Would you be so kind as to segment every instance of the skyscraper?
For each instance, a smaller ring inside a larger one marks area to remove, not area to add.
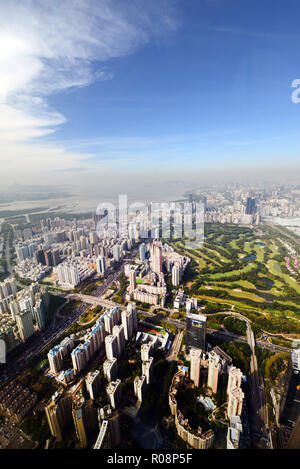
[[[56,373],[61,370],[63,361],[60,350],[59,346],[56,346],[50,350],[47,355],[51,372]]]
[[[189,354],[189,352],[191,347],[200,349],[204,352],[205,351],[206,337],[206,316],[198,314],[194,314],[190,313],[186,315],[186,349]]]
[[[241,388],[236,387],[231,389],[228,396],[228,409],[227,414],[229,419],[234,416],[241,416],[243,403],[244,395],[244,394]]]
[[[149,361],[143,361],[142,366],[142,373],[144,377],[145,375],[146,380],[146,384],[149,385],[152,374],[153,364],[153,357],[150,357]]]
[[[229,370],[228,377],[227,393],[229,396],[229,393],[232,388],[239,387],[241,386],[242,378],[242,373],[240,369],[233,366],[231,366]]]
[[[45,264],[48,266],[53,266],[54,264],[53,255],[51,250],[50,249],[46,251],[45,250],[44,256],[45,254]]]
[[[105,337],[105,343],[106,355],[109,360],[113,360],[113,359],[118,357],[118,346],[117,337],[113,335],[109,335]]]
[[[201,358],[202,350],[200,349],[191,348],[190,351],[190,377],[191,381],[193,381],[195,386],[198,387],[200,383],[200,376],[201,362]]]
[[[244,394],[241,388],[242,378],[242,374],[241,370],[233,366],[229,369],[228,380],[227,392],[228,398],[228,407],[227,414],[230,419],[233,416],[241,416],[244,396]]]
[[[208,371],[208,375],[207,386],[212,389],[212,391],[215,395],[217,392],[218,382],[219,372],[220,364],[219,366],[220,356],[213,351],[211,351],[210,353],[209,351],[209,355],[208,364],[209,362]]]
[[[130,288],[131,290],[135,290],[136,288],[136,273],[134,269],[131,269],[129,273],[129,280]]]
[[[100,431],[97,440],[95,444],[94,449],[110,449],[120,444],[121,438],[119,422],[119,415],[118,411],[112,411],[110,404],[101,408],[100,408],[98,413],[99,419]]]
[[[157,273],[161,273],[162,271],[162,248],[161,243],[155,242],[152,243],[151,258],[152,270]]]
[[[110,402],[112,409],[116,409],[118,406],[120,401],[121,395],[121,385],[120,387],[121,381],[122,380],[118,379],[116,381],[112,381],[108,384],[106,388],[106,392]]]
[[[113,334],[117,339],[117,357],[120,357],[124,349],[125,344],[125,340],[124,329],[123,325],[115,325],[113,328]]]
[[[32,313],[28,310],[26,310],[16,315],[16,321],[18,329],[18,331],[22,341],[25,342],[34,332],[34,328],[33,324]]]
[[[180,282],[180,276],[181,278],[180,271],[180,265],[177,263],[173,265],[172,270],[172,285],[175,286],[179,286]]]
[[[45,408],[45,411],[50,429],[51,433],[58,441],[62,441],[63,432],[66,427],[70,422],[72,417],[72,399],[68,396],[64,395],[63,390],[60,390],[55,393]]]
[[[85,381],[86,381],[86,387],[91,399],[93,400],[98,396],[101,386],[101,375],[99,370],[95,370],[95,371],[88,373],[88,374]]]
[[[106,268],[106,264],[105,257],[101,256],[97,259],[96,260],[96,266],[97,272],[101,274],[105,274]]]
[[[254,198],[248,197],[247,200],[246,205],[246,209],[245,213],[251,215],[255,213],[255,206],[256,206],[255,202],[256,202]]]
[[[122,311],[121,316],[122,320],[122,324],[124,328],[125,339],[128,341],[132,338],[133,334],[136,329],[136,309],[135,305],[130,304],[127,306],[127,310]]]
[[[142,261],[144,261],[146,257],[146,250],[145,243],[142,243],[139,248],[139,259]]]
[[[117,370],[118,372],[117,360],[118,359],[114,358],[111,360],[108,359],[104,361],[103,366],[103,370],[105,379],[109,382],[111,381],[115,381],[117,378]]]
[[[97,430],[97,412],[95,408],[86,402],[80,402],[79,406],[78,404],[73,404],[72,414],[77,437],[79,439],[81,448],[86,448],[88,444],[90,435]]]
[[[120,247],[119,245],[115,245],[114,247],[113,245],[113,257],[114,261],[119,262],[120,260]]]
[[[142,376],[136,376],[134,380],[134,391],[136,398],[137,396],[138,401],[142,402],[145,394],[146,388],[146,378],[143,374]]]

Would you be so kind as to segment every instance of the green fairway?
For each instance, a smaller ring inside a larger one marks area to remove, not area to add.
[[[285,257],[288,253],[280,237],[280,233],[276,232],[276,236],[270,227],[262,225],[250,228],[246,226],[205,224],[205,241],[201,249],[188,250],[182,241],[173,244],[176,249],[195,260],[198,266],[193,277],[188,283],[187,292],[202,301],[217,305],[228,305],[228,309],[237,308],[241,311],[251,315],[255,312],[254,320],[273,332],[285,332],[291,329],[292,324],[288,325],[287,320],[291,320],[297,329],[298,322],[300,328],[300,285],[292,276],[287,273],[285,266]],[[295,248],[290,241],[291,247]]]

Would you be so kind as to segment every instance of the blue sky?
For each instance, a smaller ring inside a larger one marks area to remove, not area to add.
[[[4,131],[0,135],[9,156],[3,163],[5,181],[18,178],[18,167],[30,180],[46,171],[58,181],[89,177],[89,173],[111,177],[128,173],[184,173],[202,171],[258,170],[299,168],[300,105],[291,101],[292,81],[300,77],[300,40],[299,21],[300,5],[297,0],[200,0],[122,1],[114,0],[63,2],[59,9],[56,0],[48,3],[27,0],[17,16],[22,28],[12,29],[10,18],[13,11],[3,4],[0,25],[6,34],[2,38],[9,51],[7,60],[9,73],[4,78],[7,88],[2,97]],[[8,80],[12,75],[20,77],[14,81]],[[37,26],[40,18],[45,28]]]

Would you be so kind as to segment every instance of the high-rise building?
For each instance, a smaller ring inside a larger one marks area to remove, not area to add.
[[[130,288],[131,290],[135,290],[136,288],[136,273],[134,269],[131,269],[129,273],[129,282]]]
[[[16,247],[16,251],[17,257],[19,262],[21,262],[30,256],[29,252],[28,247],[27,245],[23,246],[18,246]]]
[[[106,264],[105,257],[101,256],[96,259],[96,266],[97,272],[101,274],[105,274],[106,268]]]
[[[16,320],[16,315],[20,313],[21,311],[20,305],[18,300],[14,300],[10,302],[9,306],[13,321],[14,320]]]
[[[228,378],[227,392],[228,398],[228,407],[227,414],[229,419],[234,416],[241,416],[244,396],[244,394],[241,388],[242,378],[242,374],[241,370],[233,366],[229,369]]]
[[[109,359],[105,360],[103,364],[103,370],[105,379],[109,382],[111,381],[115,381],[117,378],[118,368],[117,364],[117,360],[118,359],[114,358],[110,360]]]
[[[18,329],[19,334],[22,341],[25,342],[34,332],[34,328],[32,315],[31,311],[27,310],[25,310],[20,313],[16,315],[16,321]]]
[[[46,319],[46,313],[44,305],[41,299],[35,304],[35,305],[33,308],[33,315],[36,322],[36,324],[39,330],[43,329],[45,325]]]
[[[241,435],[243,431],[243,427],[239,416],[231,416],[230,421],[227,432],[227,445],[226,449],[239,449],[240,445]]]
[[[57,266],[61,261],[59,250],[60,249],[53,249],[52,253],[53,261],[53,266]]]
[[[149,357],[151,358],[147,361],[143,361],[142,366],[142,373],[144,377],[145,375],[146,380],[146,384],[149,385],[151,380],[153,365],[153,357]]]
[[[230,390],[233,388],[237,387],[241,387],[242,377],[242,373],[240,369],[233,366],[231,366],[228,373],[228,379],[227,390],[227,394],[229,394]]]
[[[180,282],[180,276],[181,278],[180,271],[181,269],[179,264],[177,263],[175,263],[172,268],[172,285],[175,286],[179,286]]]
[[[44,250],[43,249],[39,249],[35,252],[34,256],[35,262],[38,264],[46,265],[45,256]]]
[[[249,215],[253,215],[255,212],[255,210],[256,202],[254,198],[248,197],[247,200],[246,204],[246,208],[245,213]]]
[[[141,357],[142,361],[149,361],[152,348],[152,344],[151,343],[141,344]]]
[[[104,321],[105,331],[109,333],[110,334],[112,334],[112,331],[113,327],[121,322],[121,311],[120,307],[116,307],[109,310],[111,311],[106,311],[102,316],[102,317]]]
[[[142,402],[145,394],[146,388],[146,378],[143,374],[142,376],[136,376],[134,380],[134,391],[136,398],[137,396],[138,401]]]
[[[45,264],[48,266],[54,266],[54,262],[53,255],[52,251],[49,249],[50,250],[46,250],[44,254],[45,254]]]
[[[72,417],[72,401],[70,397],[64,394],[62,390],[56,392],[46,406],[45,411],[50,429],[52,435],[59,441],[61,441],[63,436],[63,432],[70,422]]]
[[[197,298],[190,298],[186,300],[186,312],[189,313],[190,313],[192,309],[197,309],[198,301],[197,303]]]
[[[114,245],[113,248],[113,258],[115,262],[119,262],[120,260],[120,246],[118,245]]]
[[[70,353],[74,346],[74,341],[72,338],[66,337],[61,341],[61,343],[52,348],[48,353],[47,357],[49,362],[50,370],[54,373],[56,373],[62,369],[63,361],[66,356]]]
[[[207,386],[213,390],[211,391],[215,394],[217,393],[218,381],[220,365],[219,363],[220,359],[220,356],[213,351],[211,351],[210,353],[209,351],[208,366],[208,375]]]
[[[92,244],[97,244],[98,242],[98,236],[97,232],[90,232],[89,237],[91,245]]]
[[[107,420],[103,420],[102,425],[101,423],[100,431],[93,449],[99,450],[100,449],[110,449],[112,448],[111,439],[111,435],[109,429],[109,423]]]
[[[105,343],[106,355],[109,360],[113,360],[113,359],[118,357],[118,346],[117,337],[113,335],[109,335],[105,337]]]
[[[91,357],[90,349],[89,344],[90,346],[90,342],[86,342],[79,345],[72,351],[71,356],[72,360],[73,368],[76,374],[79,374],[86,366],[88,361]]]
[[[50,350],[47,355],[51,372],[56,373],[62,369],[62,365],[63,361],[60,350],[59,346],[56,346]]]
[[[80,283],[80,277],[78,269],[75,265],[69,265],[64,263],[59,265],[58,264],[57,269],[59,284],[75,287]]]
[[[97,430],[98,425],[97,416],[97,412],[95,408],[89,404],[85,402],[80,402],[80,404],[73,404],[72,412],[74,424],[76,432],[77,438],[79,439],[81,448],[86,448],[88,445],[90,436]]]
[[[154,242],[152,244],[151,256],[151,260],[152,270],[157,273],[161,273],[162,271],[162,248],[161,244],[162,243]]]
[[[110,449],[120,444],[121,438],[119,422],[119,415],[118,411],[113,411],[109,405],[99,409],[99,425],[101,425],[100,430],[94,449]]]
[[[186,349],[189,354],[189,352],[191,347],[201,349],[204,353],[206,342],[206,316],[198,314],[188,313],[186,316]]]
[[[116,337],[117,341],[117,357],[120,357],[123,352],[125,345],[125,340],[124,329],[123,325],[115,325],[113,328],[113,335]]]
[[[231,388],[231,389],[228,395],[228,409],[227,414],[229,419],[233,416],[241,416],[243,403],[244,395],[244,394],[241,388],[235,387],[236,388]]]
[[[106,390],[107,395],[111,405],[112,409],[116,409],[118,406],[120,402],[121,396],[121,381],[122,380],[118,379],[116,381],[112,381],[107,385]]]
[[[122,324],[124,328],[124,333],[126,341],[131,340],[131,339],[134,333],[137,329],[137,320],[136,305],[131,303],[130,302],[127,306],[127,310],[122,311],[121,316],[122,320]]]
[[[32,312],[33,308],[33,305],[34,301],[31,295],[26,295],[28,296],[25,296],[19,300],[19,303],[21,311],[28,311]]]
[[[86,380],[86,387],[91,399],[93,400],[98,397],[100,389],[101,389],[101,375],[99,370],[95,370],[95,371],[88,373],[85,382]]]
[[[190,377],[191,381],[193,381],[195,386],[199,388],[200,380],[201,359],[202,350],[200,349],[191,348],[190,351]]]
[[[124,328],[124,334],[125,338],[127,341],[131,339],[133,335],[133,319],[132,312],[127,309],[128,310],[123,310],[121,314],[122,322],[122,324]]]
[[[146,248],[145,243],[142,243],[139,247],[139,259],[142,261],[144,261],[146,257]]]
[[[0,299],[4,298],[11,295],[15,296],[17,292],[17,286],[15,278],[6,278],[0,285]],[[3,292],[3,296],[1,298],[1,288]]]

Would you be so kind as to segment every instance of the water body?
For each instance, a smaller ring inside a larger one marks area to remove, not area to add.
[[[259,278],[259,280],[264,283],[264,286],[260,286],[258,285],[255,287],[259,290],[271,290],[273,288],[274,284],[274,282],[270,279],[266,277]]]
[[[247,256],[242,258],[242,260],[247,261],[252,261],[256,260],[257,256],[254,254]]]
[[[255,244],[261,246],[265,246],[265,244],[261,242],[255,242]]]

